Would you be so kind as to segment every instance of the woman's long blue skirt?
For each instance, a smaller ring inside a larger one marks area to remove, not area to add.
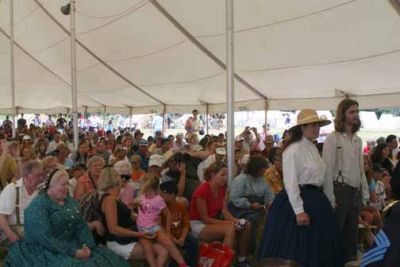
[[[310,218],[310,224],[307,226],[297,226],[296,217],[289,201],[288,196],[285,190],[277,195],[269,211],[259,252],[258,258],[261,259],[269,257],[280,258],[294,261],[305,267],[341,267],[344,265],[340,233],[333,209],[324,193],[317,190],[305,188],[301,188],[301,196],[303,200],[305,211]]]

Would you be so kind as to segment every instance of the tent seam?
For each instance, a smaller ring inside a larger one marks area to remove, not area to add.
[[[147,92],[131,81],[123,75],[108,64],[98,56],[90,49],[86,46],[78,39],[76,39],[77,44],[78,44],[87,52],[113,73],[139,91],[148,97],[157,102],[160,104],[164,105],[165,103],[155,97],[151,95]],[[52,16],[47,9],[43,6],[41,4],[38,0],[33,0],[50,19],[55,23],[69,36],[70,34],[68,30]]]
[[[216,56],[209,50],[198,40],[185,28],[174,18],[166,10],[158,1],[154,0],[149,0],[157,10],[184,35],[200,50],[213,61],[224,70],[226,70],[226,65]],[[234,78],[238,81],[259,97],[263,99],[268,99],[268,97],[266,96],[245,80],[240,76],[234,72]]]

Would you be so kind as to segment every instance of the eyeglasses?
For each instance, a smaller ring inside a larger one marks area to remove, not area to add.
[[[130,175],[122,174],[121,177],[123,180],[130,180],[131,179]]]

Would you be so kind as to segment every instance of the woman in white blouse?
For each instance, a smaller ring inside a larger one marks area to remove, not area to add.
[[[320,127],[330,124],[328,120],[319,118],[315,110],[305,109],[300,112],[297,117],[297,124],[290,129],[291,137],[283,151],[283,177],[285,189],[276,196],[269,212],[262,242],[260,247],[259,258],[274,257],[296,261],[303,266],[312,267],[334,267],[343,266],[342,250],[338,226],[334,214],[335,204],[333,194],[333,182],[326,179],[325,171],[326,167],[313,141],[319,136]]]

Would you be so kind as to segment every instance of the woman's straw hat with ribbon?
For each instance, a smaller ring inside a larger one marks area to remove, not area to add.
[[[318,123],[320,126],[321,127],[328,125],[332,122],[324,117],[326,116],[319,117],[316,111],[312,109],[304,109],[300,111],[297,116],[297,123],[293,126],[290,128],[292,129],[296,127],[308,124]]]

